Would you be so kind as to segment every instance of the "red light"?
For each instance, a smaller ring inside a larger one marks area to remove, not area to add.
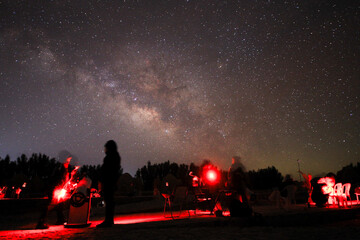
[[[219,173],[216,169],[212,168],[208,169],[207,168],[204,172],[204,174],[205,182],[210,185],[214,185],[218,183],[219,181]]]
[[[196,176],[194,176],[192,180],[192,186],[195,187],[199,187],[199,178]]]
[[[57,199],[58,202],[60,202],[64,199],[67,192],[64,188],[58,188],[60,189],[56,189],[54,192],[54,198]]]
[[[217,178],[217,175],[215,171],[213,170],[209,170],[207,173],[207,179],[211,182],[215,182]]]
[[[323,186],[322,189],[323,194],[330,194],[334,191],[333,190],[335,183],[335,179],[333,178],[327,177],[323,177],[325,178],[321,178],[318,180],[318,184],[326,183],[324,184],[327,184]]]

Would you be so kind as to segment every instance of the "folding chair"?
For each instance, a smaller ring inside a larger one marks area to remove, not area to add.
[[[337,203],[339,207],[340,205],[340,200],[342,200],[342,183],[338,183],[334,185],[333,192],[329,194],[329,201],[331,197],[332,203],[333,205]],[[330,201],[329,202],[330,204]]]
[[[344,185],[343,183],[342,194],[342,198],[348,207],[348,201],[347,201],[349,197],[350,201],[350,202],[352,206],[352,202],[350,194],[351,183],[345,183]]]
[[[355,194],[357,199],[357,203],[356,203],[358,206],[359,202],[360,188],[360,187],[356,187],[354,190],[354,194]]]
[[[183,207],[184,204],[187,205],[188,188],[185,186],[180,186],[175,189],[174,193],[168,194],[170,193],[162,193],[162,197],[163,196],[165,200],[164,205],[164,217],[166,218],[170,218],[166,216],[166,212],[167,206],[170,211],[171,215],[172,220],[173,219],[180,217]],[[173,210],[173,205],[177,205],[181,208],[180,209],[179,215],[175,216],[174,217]],[[184,209],[188,211],[188,217],[190,217],[190,213],[188,209]],[[186,208],[188,207],[186,206],[185,206]]]

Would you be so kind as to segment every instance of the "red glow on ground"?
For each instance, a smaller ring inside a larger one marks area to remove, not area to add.
[[[86,228],[65,228],[62,225],[58,226],[50,226],[49,229],[40,230],[36,229],[16,230],[0,231],[0,239],[30,239],[28,238],[37,239],[43,238],[50,239],[65,239],[71,236],[73,237],[80,234],[85,232],[89,229],[95,229],[96,225],[100,224],[104,220],[96,220],[91,222],[91,226]],[[171,221],[175,221],[170,218],[165,218],[162,211],[155,213],[148,213],[132,214],[116,216],[113,222],[117,225],[129,224],[146,223],[152,222]],[[190,211],[191,218],[212,218],[216,215],[210,215],[209,216],[210,212],[199,212],[198,210],[195,216],[194,211]],[[187,219],[188,215],[187,211],[182,211],[180,217],[178,212],[174,212],[174,215],[179,216],[179,217],[175,219]]]
[[[91,239],[101,238],[103,232],[111,233],[113,231],[110,229],[103,230],[101,229],[96,229],[95,226],[103,221],[98,219],[91,221],[91,226],[86,228],[64,228],[64,226],[52,226],[48,229],[43,230],[31,229],[24,229],[24,228],[17,230],[10,230],[0,231],[0,239],[66,239],[70,238],[79,239],[85,238],[90,236]],[[118,225],[133,224],[150,222],[171,221],[177,221],[177,219],[188,219],[187,211],[183,211],[180,217],[175,220],[170,219],[163,216],[163,212],[153,213],[131,214],[116,216],[115,219],[115,224]],[[210,211],[203,211],[197,210],[195,215],[194,211],[190,211],[191,216],[190,219],[211,218],[215,218],[215,215],[210,215]],[[351,205],[355,207],[357,205],[357,201],[353,200]],[[224,216],[229,216],[229,211],[223,213]],[[34,223],[33,226],[26,226],[26,228],[34,228],[36,223]],[[314,209],[316,213],[318,208],[311,207]],[[303,211],[303,205],[301,205],[301,211]],[[119,227],[114,226],[115,229],[119,229]],[[173,213],[178,215],[178,212]],[[143,227],[140,224],[139,228]],[[190,225],[193,222],[189,222]],[[122,229],[121,225],[120,229]]]
[[[63,226],[52,226],[48,229],[43,230],[39,229],[19,230],[0,231],[0,239],[15,239],[44,238],[49,238],[47,239],[55,238],[59,239],[59,235],[58,232],[64,233],[63,231],[65,230]]]

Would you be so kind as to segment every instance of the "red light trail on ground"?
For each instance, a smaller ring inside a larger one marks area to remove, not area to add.
[[[53,238],[59,239],[59,238],[63,239],[69,237],[69,236],[74,237],[78,234],[81,234],[91,228],[93,232],[96,228],[96,225],[100,224],[103,220],[96,220],[91,222],[91,226],[86,228],[74,228],[72,229],[68,228],[64,228],[64,226],[50,226],[49,229],[40,230],[38,229],[14,230],[0,231],[0,239],[27,239],[31,238],[36,239],[42,238],[55,239]],[[122,225],[144,223],[156,222],[167,221],[173,221],[172,219],[164,217],[163,212],[156,213],[145,213],[124,215],[115,217],[114,222],[117,225]],[[214,218],[216,215],[210,215],[205,212],[200,215],[191,214],[191,218]],[[184,219],[188,218],[187,212],[183,211],[181,215],[178,219]],[[179,214],[179,212],[175,212],[174,214]]]

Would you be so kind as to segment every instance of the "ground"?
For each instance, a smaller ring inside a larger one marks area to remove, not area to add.
[[[208,226],[200,226],[192,225],[192,221],[185,221],[180,224],[172,222],[164,224],[164,222],[146,223],[123,225],[117,225],[108,229],[98,229],[93,226],[83,229],[65,229],[61,226],[54,226],[47,230],[31,230],[13,231],[6,235],[0,233],[1,237],[15,239],[31,238],[64,239],[77,239],[81,238],[92,239],[145,239],[149,240],[156,239],[205,239],[209,240],[216,239],[224,239],[228,240],[233,239],[290,239],[296,240],[311,239],[359,239],[360,229],[360,224],[359,220],[345,221],[335,225],[330,224],[307,227],[261,227],[257,226],[251,227],[244,227],[230,223],[217,225],[213,223],[208,223]]]
[[[261,220],[251,221],[247,219],[224,217],[217,217],[205,214],[195,216],[192,211],[190,219],[184,211],[181,217],[174,220],[164,217],[162,212],[129,214],[130,213],[117,213],[113,228],[99,229],[95,225],[101,222],[103,209],[98,209],[99,213],[92,214],[91,220],[91,226],[86,228],[70,229],[59,226],[52,226],[46,230],[34,230],[35,222],[27,215],[18,216],[18,220],[9,218],[7,223],[2,220],[1,224],[0,239],[122,239],[144,239],[148,240],[157,239],[204,239],[208,240],[217,239],[290,239],[294,240],[325,239],[359,239],[360,233],[360,208],[355,206],[347,209],[329,208],[320,209],[316,208],[307,209],[304,205],[296,205],[286,211],[272,206],[255,206],[254,210],[264,215]],[[11,221],[24,222],[21,224],[10,224]],[[53,221],[53,216],[50,216],[49,223]],[[130,205],[126,207],[130,209]]]

